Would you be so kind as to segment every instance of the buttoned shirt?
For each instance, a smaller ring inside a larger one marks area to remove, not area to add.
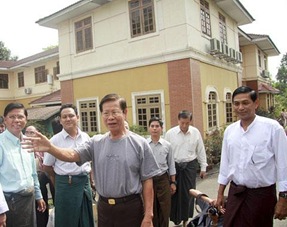
[[[2,186],[3,191],[6,192],[15,193],[34,187],[35,193],[35,197],[37,200],[43,198],[39,187],[39,183],[36,170],[36,166],[34,157],[34,153],[29,153],[21,147],[20,140],[7,130],[5,130],[0,136],[0,182]],[[20,136],[23,137],[23,135]]]
[[[220,171],[218,179],[219,184],[227,185],[231,181],[239,185],[245,186],[249,188],[256,188],[269,186],[278,182],[279,191],[287,191],[287,139],[284,130],[277,121],[267,118],[259,116],[256,116],[253,122],[248,127],[246,131],[241,127],[240,121],[235,122],[226,128],[224,135],[220,167]]]
[[[55,173],[59,175],[79,175],[89,173],[91,170],[91,166],[89,162],[88,162],[81,166],[79,166],[74,162],[65,162],[55,158],[55,157],[48,153],[44,153],[44,163],[42,163],[46,166],[53,166],[54,168]],[[87,133],[83,132],[78,128],[78,133],[76,137],[77,138],[72,138],[63,128],[62,131],[55,135],[50,139],[51,143],[55,145],[56,146],[63,148],[75,148],[89,140],[90,138]]]
[[[0,214],[4,213],[9,210],[3,193],[1,183],[0,185]]]
[[[181,131],[179,126],[176,126],[167,131],[166,136],[165,134],[165,139],[171,143],[173,154],[174,152],[174,158],[175,162],[179,163],[188,162],[192,161],[197,158],[201,168],[201,171],[206,171],[207,164],[206,155],[204,144],[200,133],[198,129],[190,125],[188,130],[185,134]]]
[[[159,140],[157,143],[155,143],[150,139],[152,138],[148,138],[147,140],[152,150],[158,164],[161,171],[162,172],[158,175],[161,175],[167,172],[170,176],[176,174],[175,163],[173,156],[172,150],[171,146],[169,142],[161,138]]]

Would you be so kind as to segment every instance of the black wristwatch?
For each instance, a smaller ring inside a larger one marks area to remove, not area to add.
[[[177,182],[175,181],[170,181],[170,185],[173,184],[176,186],[177,184]]]
[[[279,197],[286,199],[287,199],[287,192],[279,192]]]

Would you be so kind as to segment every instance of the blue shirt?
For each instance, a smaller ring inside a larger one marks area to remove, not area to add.
[[[0,182],[2,186],[3,192],[9,192],[16,193],[29,188],[34,187],[35,191],[35,196],[36,200],[42,199],[42,195],[40,190],[39,183],[36,170],[36,166],[34,157],[34,153],[29,153],[21,148],[20,140],[7,130],[5,130],[0,136]]]

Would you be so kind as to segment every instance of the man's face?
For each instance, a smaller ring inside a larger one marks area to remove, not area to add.
[[[151,122],[151,123],[149,127],[149,132],[151,136],[157,136],[157,137],[161,135],[162,131],[162,127],[161,127],[159,122],[158,121],[155,121]]]
[[[27,122],[27,119],[24,112],[24,109],[14,109],[10,111],[4,119],[7,130],[14,135],[14,136],[19,137]]]
[[[3,133],[4,132],[6,127],[5,128],[5,124],[0,124],[0,133]]]
[[[36,135],[35,132],[37,131],[35,127],[33,126],[28,126],[25,131],[25,136],[30,137],[32,137]]]
[[[180,130],[184,133],[186,133],[188,131],[191,121],[189,118],[181,118],[178,120],[178,124],[180,128]]]
[[[255,116],[255,112],[258,106],[258,101],[257,99],[254,103],[251,99],[249,93],[241,93],[243,94],[239,94],[234,97],[233,104],[234,111],[239,118],[244,121],[248,121],[253,120],[254,116]]]
[[[62,110],[60,114],[60,123],[67,132],[68,132],[77,128],[78,126],[78,122],[79,116],[77,115],[76,114],[73,108],[66,108]]]
[[[103,108],[102,115],[104,123],[107,128],[111,133],[115,135],[119,135],[122,134],[123,130],[125,130],[124,123],[126,116],[127,110],[123,111],[120,107],[119,101],[109,101],[103,104]]]

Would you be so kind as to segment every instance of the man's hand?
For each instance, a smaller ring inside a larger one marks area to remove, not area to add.
[[[38,204],[37,210],[43,213],[46,209],[46,204],[44,200],[43,199],[39,199],[38,201],[37,199],[37,206]]]
[[[141,227],[153,227],[153,221],[152,223],[153,216],[151,215],[145,215],[145,216],[141,224]]]
[[[24,137],[22,143],[21,141],[22,148],[28,151],[29,152],[46,152],[50,150],[51,148],[51,144],[48,138],[39,132],[35,132],[35,136],[33,137]]]
[[[275,207],[275,211],[274,218],[277,219],[281,220],[285,220],[287,216],[287,199],[279,197],[279,199]]]
[[[0,214],[0,227],[6,227],[6,215],[7,214],[4,213]]]
[[[206,172],[205,171],[201,171],[199,177],[200,175],[201,180],[202,179],[206,177]]]

